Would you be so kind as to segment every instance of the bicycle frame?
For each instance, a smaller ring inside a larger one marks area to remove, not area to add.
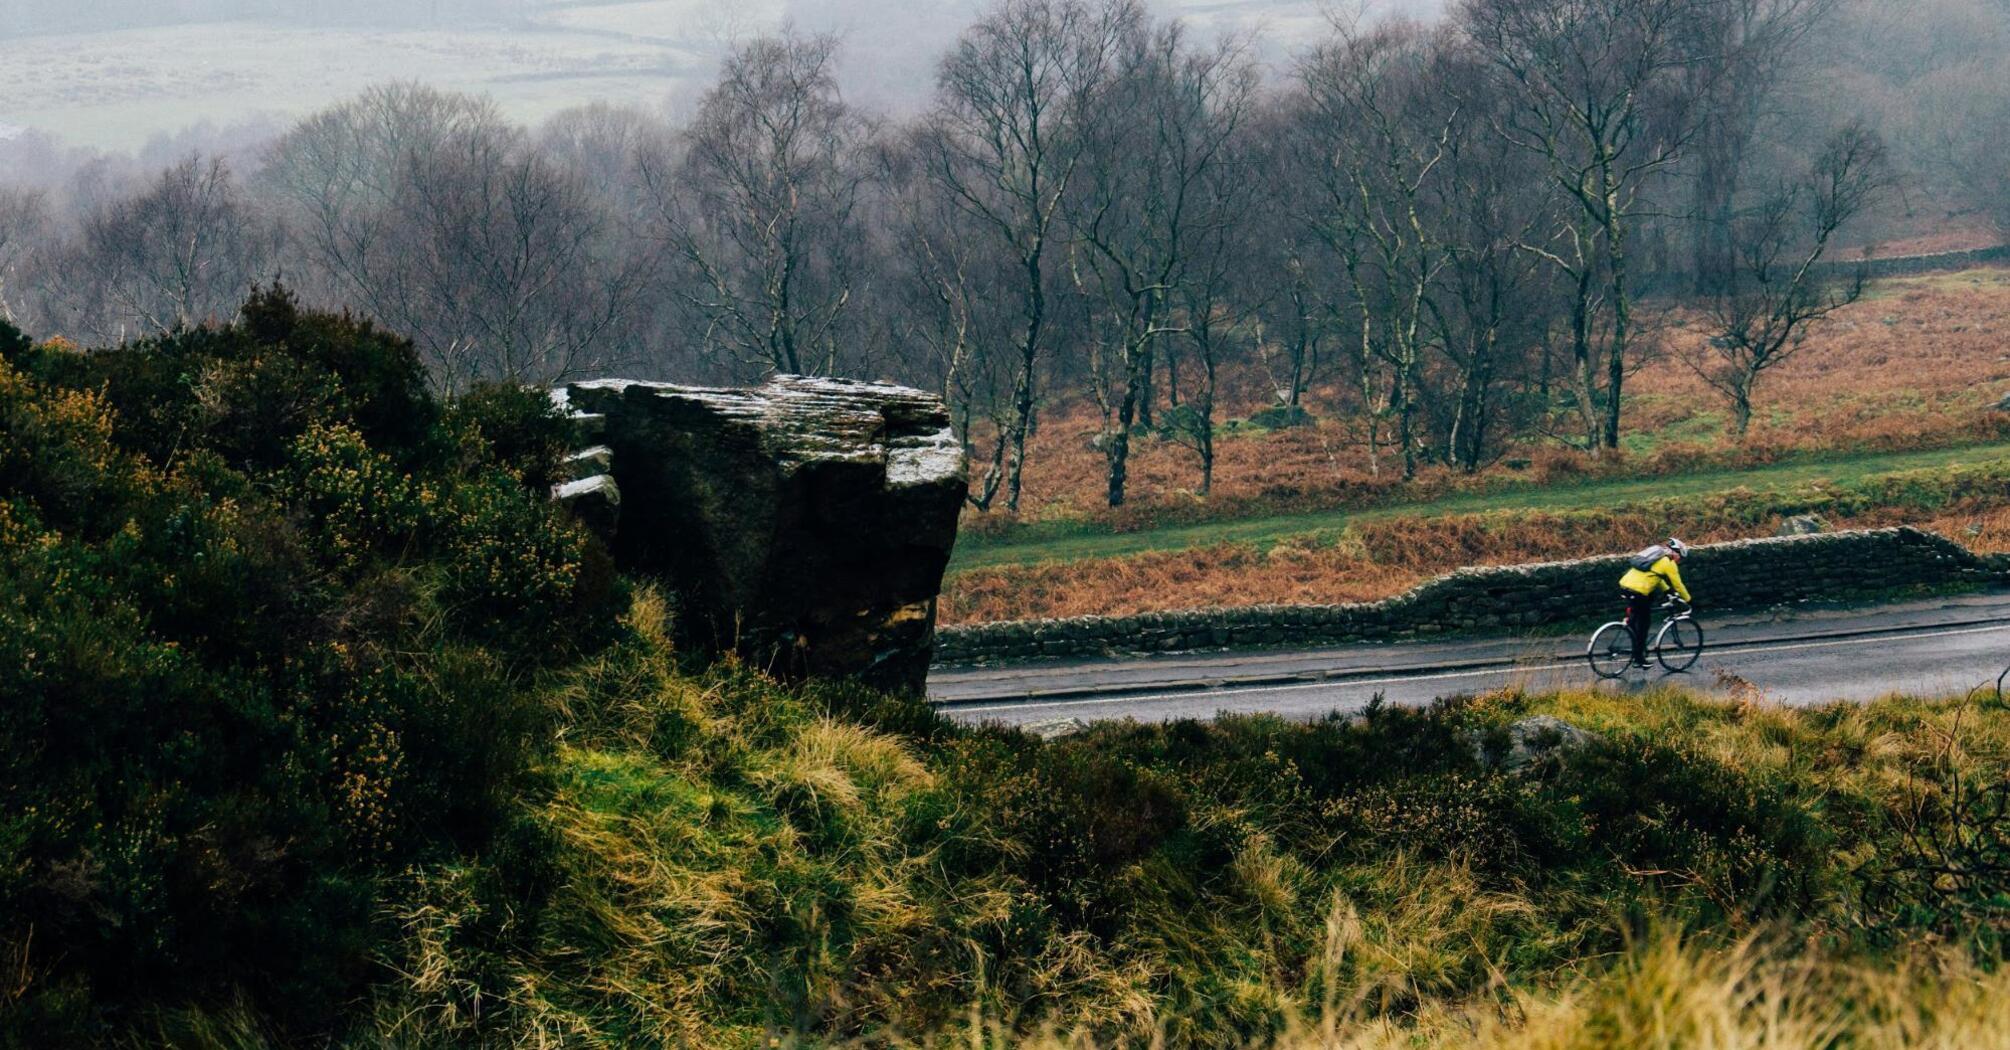
[[[1607,623],[1594,632],[1585,654],[1599,678],[1619,678],[1624,668],[1604,666],[1614,662],[1629,663],[1628,655],[1620,646],[1609,641],[1602,659],[1598,641],[1609,631],[1617,629],[1628,637],[1627,650],[1635,646],[1652,651],[1655,659],[1670,673],[1681,673],[1694,663],[1702,648],[1702,627],[1694,626],[1693,650],[1680,637],[1676,640],[1675,651],[1688,653],[1687,658],[1678,657],[1672,665],[1667,654],[1669,640],[1677,625],[1693,621],[1694,610],[1692,604],[1672,598],[1656,607],[1664,614],[1651,643],[1644,636],[1642,625],[1634,623],[1631,604],[1622,619]]]

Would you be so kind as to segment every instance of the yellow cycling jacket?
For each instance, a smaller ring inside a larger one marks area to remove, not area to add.
[[[1685,602],[1692,600],[1683,582],[1675,558],[1664,556],[1653,564],[1648,570],[1630,569],[1620,581],[1621,588],[1632,593],[1651,596],[1666,588],[1670,588]]]

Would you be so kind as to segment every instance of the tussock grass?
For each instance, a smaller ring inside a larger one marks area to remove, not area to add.
[[[414,867],[382,902],[393,937],[371,998],[333,1042],[346,1047],[852,1047],[879,1050],[1129,1047],[1989,1047],[2010,1030],[2001,939],[2009,881],[1989,867],[2010,845],[2010,828],[1962,806],[2010,772],[2010,713],[1991,696],[1798,709],[1656,691],[1643,694],[1498,692],[1305,724],[1255,715],[1161,725],[1107,724],[1049,743],[1000,728],[957,728],[917,705],[840,686],[783,687],[738,667],[679,672],[657,596],[640,592],[613,646],[553,685],[551,703],[567,713],[497,853]],[[162,1012],[135,1045],[274,1047],[252,1011],[227,1007]],[[1510,774],[1486,762],[1510,722],[1551,713],[1598,734],[1593,746]]]

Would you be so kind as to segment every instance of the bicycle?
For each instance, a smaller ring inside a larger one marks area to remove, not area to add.
[[[1693,606],[1671,599],[1660,606],[1668,615],[1653,641],[1651,648],[1655,658],[1668,673],[1683,673],[1700,657],[1704,642],[1703,629],[1693,621]],[[1631,624],[1623,619],[1604,624],[1594,632],[1586,651],[1587,659],[1595,674],[1602,679],[1617,679],[1624,675],[1632,664],[1633,638]]]

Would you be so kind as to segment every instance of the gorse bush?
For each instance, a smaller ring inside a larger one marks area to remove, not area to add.
[[[554,411],[547,394],[513,385],[481,382],[455,400],[448,410],[450,421],[462,431],[477,434],[494,462],[517,473],[527,488],[539,491],[566,479],[561,476],[564,457],[575,449],[570,423]]]
[[[521,483],[524,470],[430,399],[410,345],[349,318],[301,311],[278,289],[254,295],[239,322],[89,354],[9,342],[0,363],[0,740],[0,950],[24,982],[5,1021],[9,1031],[89,1035],[96,1024],[152,1002],[248,995],[292,1031],[325,1027],[374,970],[382,880],[427,857],[497,848],[519,819],[513,799],[545,719],[536,681],[604,636],[614,581],[591,564],[588,536]]]

